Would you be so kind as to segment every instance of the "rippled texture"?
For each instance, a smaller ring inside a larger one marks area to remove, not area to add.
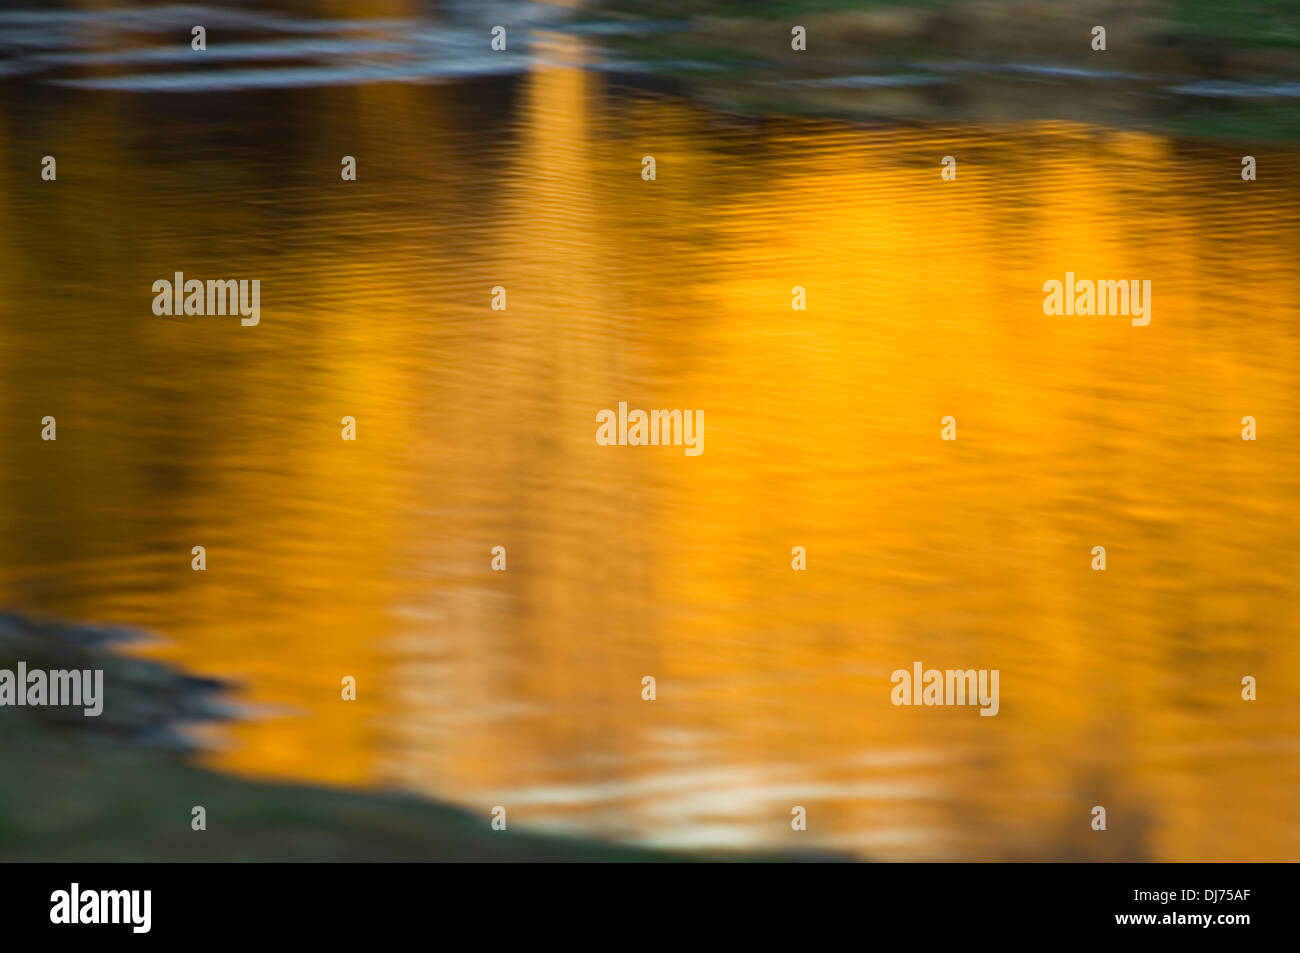
[[[145,626],[162,638],[151,651],[203,673],[236,678],[253,716],[216,735],[210,763],[237,773],[365,787],[403,786],[482,810],[506,804],[512,824],[667,845],[825,846],[885,859],[1295,859],[1300,850],[1297,467],[1299,161],[1293,152],[1201,146],[1062,123],[937,127],[735,120],[568,65],[483,81],[249,93],[205,98],[52,88],[4,97],[0,260],[0,602],[27,611]],[[1002,712],[891,706],[889,674],[918,660],[940,668],[1000,668]],[[189,277],[262,279],[262,322],[153,316],[151,283],[180,269]],[[705,452],[595,445],[595,412],[618,403],[704,410]],[[1153,320],[1043,316],[1041,283],[1065,274],[1152,280]],[[1240,181],[1239,155],[1258,156],[1260,181]],[[58,183],[38,181],[42,154],[58,156]],[[359,181],[339,181],[339,156],[357,156]],[[359,678],[359,701],[339,701],[341,676]],[[1108,807],[1108,832],[1088,829],[1092,804]],[[489,571],[493,545],[508,547],[509,572]],[[942,155],[959,156],[958,181],[940,181]],[[580,64],[576,40],[554,37],[557,54]],[[809,831],[790,831],[792,805],[808,807]],[[191,546],[207,546],[208,572],[190,571]],[[490,288],[508,287],[508,311],[489,310]],[[1092,546],[1107,546],[1109,571],[1090,571]],[[790,571],[793,545],[808,547],[808,572]],[[791,286],[808,288],[808,312],[790,310]],[[58,442],[38,439],[45,414],[58,418]],[[343,415],[358,419],[357,443],[339,440]],[[641,181],[642,155],[657,156],[658,181]],[[1240,440],[1242,416],[1258,419],[1259,441]],[[1259,679],[1259,701],[1240,700],[1245,674]],[[658,700],[640,700],[645,674],[658,677]],[[938,437],[945,414],[958,420],[957,442]]]

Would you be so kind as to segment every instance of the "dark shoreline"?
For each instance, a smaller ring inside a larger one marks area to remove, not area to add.
[[[234,717],[220,681],[192,676],[164,664],[115,651],[115,647],[139,637],[123,628],[32,620],[14,613],[0,613],[0,668],[13,668],[21,658],[32,669],[103,669],[105,704],[101,717],[85,717],[80,708],[0,707],[0,861],[219,861],[492,861],[555,862],[808,861],[846,859],[814,854],[686,854],[489,828],[489,818],[411,795],[361,793],[307,785],[263,783],[221,774],[190,763],[194,745],[182,729],[185,724]],[[207,830],[191,830],[191,809],[197,804],[206,808]]]
[[[654,0],[631,4],[609,0],[587,11],[627,26],[627,33],[607,36],[608,47],[643,71],[679,81],[681,95],[721,110],[749,116],[792,115],[860,120],[928,122],[989,122],[1063,120],[1196,139],[1251,139],[1278,142],[1300,141],[1300,5],[1284,4],[1263,24],[1250,18],[1228,25],[1208,20],[1196,4],[1142,0],[1123,8],[1098,0],[1063,5],[1040,0],[861,4],[761,2],[741,7],[717,2],[682,5]],[[1094,24],[1107,28],[1105,51],[1091,50],[1090,32]],[[805,27],[807,49],[791,50],[791,24]],[[657,24],[637,17],[682,17]]]

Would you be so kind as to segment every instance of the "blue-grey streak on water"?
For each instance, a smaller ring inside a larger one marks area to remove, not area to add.
[[[757,65],[744,55],[701,60],[659,55],[648,62],[601,41],[624,36],[671,37],[690,28],[681,21],[590,21],[566,4],[506,2],[485,4],[440,4],[402,16],[300,14],[256,8],[166,5],[94,10],[42,9],[0,11],[0,76],[23,76],[58,85],[139,93],[164,91],[188,94],[394,82],[429,82],[514,74],[543,66],[562,65],[623,73],[641,70],[699,72],[752,69]],[[1047,78],[1106,84],[1120,79],[1174,97],[1261,101],[1300,97],[1300,84],[1288,81],[1179,79],[1120,70],[1034,62],[1003,62],[865,57],[873,72],[799,78],[756,78],[758,85],[858,89],[902,87],[956,87],[958,83],[1011,76],[1033,81]],[[200,52],[181,41],[196,23],[213,32],[214,43]],[[489,30],[509,22],[507,50],[492,49]]]

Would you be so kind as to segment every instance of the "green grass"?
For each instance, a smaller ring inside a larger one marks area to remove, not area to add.
[[[1279,103],[1235,103],[1220,105],[1190,113],[1172,115],[1163,121],[1162,126],[1165,131],[1181,138],[1198,138],[1240,142],[1265,142],[1294,143],[1300,140],[1300,109],[1292,102]]]
[[[976,0],[601,0],[594,7],[598,12],[621,15],[630,18],[659,19],[687,19],[703,16],[712,16],[742,18],[787,18],[793,16],[833,12],[904,6],[915,7],[935,7]]]
[[[528,834],[514,829],[491,831],[487,817],[409,797],[337,791],[305,786],[261,784],[218,774],[145,751],[53,751],[0,745],[5,770],[0,782],[0,859],[7,861],[657,861],[682,859],[668,853]],[[196,804],[205,807],[207,830],[191,830],[191,811]]]
[[[1149,7],[1157,21],[1163,21],[1168,34],[1195,40],[1210,40],[1227,47],[1255,47],[1292,48],[1300,46],[1300,0],[1135,0],[1138,6]],[[598,13],[628,19],[659,19],[682,20],[710,16],[732,18],[788,19],[806,15],[903,7],[923,9],[977,3],[981,0],[599,0],[594,8]]]
[[[1300,46],[1300,0],[1164,0],[1160,10],[1177,30],[1198,38],[1209,39],[1228,46],[1293,48]]]

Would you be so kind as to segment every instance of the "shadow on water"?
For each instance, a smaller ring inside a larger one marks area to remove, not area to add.
[[[324,15],[310,2],[294,11],[247,6],[162,5],[94,10],[72,8],[0,11],[0,75],[83,89],[197,94],[394,82],[424,83],[517,73],[557,65],[643,77],[674,76],[699,101],[750,114],[784,113],[937,120],[1062,119],[1204,135],[1297,138],[1294,104],[1300,96],[1300,70],[1295,56],[1300,10],[1289,5],[1257,20],[1255,30],[1226,37],[1189,4],[1138,3],[1123,11],[1090,2],[1071,6],[1010,0],[995,4],[923,3],[810,4],[799,18],[812,31],[814,56],[792,53],[785,21],[797,11],[774,6],[630,4],[637,16],[618,3],[379,3],[345,17]],[[1116,41],[1100,56],[1086,42],[1091,23],[1108,22]],[[200,53],[179,41],[201,22],[214,41]],[[506,50],[491,48],[490,30],[508,23]],[[692,19],[654,18],[655,11],[675,16],[694,12]]]

